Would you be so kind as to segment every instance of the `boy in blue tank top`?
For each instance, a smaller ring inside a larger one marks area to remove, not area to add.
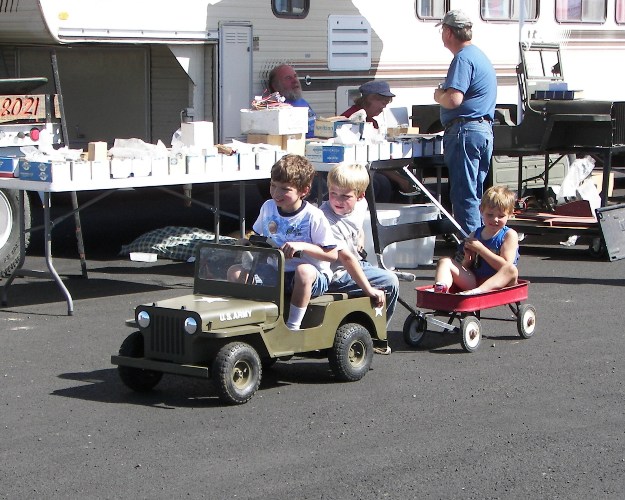
[[[506,225],[508,219],[513,213],[515,201],[515,194],[505,186],[493,186],[486,191],[481,199],[480,210],[483,225],[470,234],[464,241],[464,257],[461,264],[447,257],[441,258],[438,263],[435,277],[437,291],[447,291],[453,283],[464,294],[475,294],[493,290],[516,284],[518,276],[517,264],[519,257],[518,233]]]

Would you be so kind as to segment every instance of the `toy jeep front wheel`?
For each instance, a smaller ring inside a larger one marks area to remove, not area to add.
[[[247,402],[256,392],[260,384],[262,373],[261,360],[256,350],[246,343],[234,342],[226,345],[220,349],[212,365],[212,375],[220,400],[230,404],[241,404]]]
[[[138,392],[145,392],[149,391],[159,383],[164,373],[151,370],[142,369],[123,366],[118,366],[118,371],[120,378],[125,385],[131,389]],[[144,342],[142,332],[136,331],[129,335],[123,342],[119,351],[119,355],[134,358],[141,358],[144,354]]]
[[[364,326],[354,323],[348,323],[339,327],[336,334],[333,348],[331,349],[328,357],[331,370],[339,381],[355,381],[360,380],[369,371],[373,356],[373,344],[370,333]]]

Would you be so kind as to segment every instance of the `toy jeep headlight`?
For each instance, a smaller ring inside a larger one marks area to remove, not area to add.
[[[196,332],[198,328],[198,324],[195,318],[191,317],[187,317],[184,322],[184,329],[186,333],[191,335],[195,333],[197,333]]]
[[[137,321],[140,327],[142,328],[146,328],[149,326],[150,322],[150,316],[148,312],[144,310],[141,310],[137,315]]]

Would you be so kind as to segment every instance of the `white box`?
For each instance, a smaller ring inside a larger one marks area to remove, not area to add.
[[[395,141],[396,142],[391,142],[389,143],[390,147],[390,157],[391,159],[395,159],[402,158],[403,151],[403,147],[401,142]]]
[[[71,175],[72,181],[77,182],[91,181],[92,178],[90,164],[86,161],[76,160],[71,162]]]
[[[180,153],[175,153],[170,155],[168,159],[169,167],[169,176],[175,176],[182,175],[186,174],[186,156]]]
[[[162,157],[164,158],[151,158],[151,175],[154,177],[165,177],[169,175],[169,169],[168,158]]]
[[[376,144],[369,144],[367,147],[367,160],[370,162],[379,160],[379,153],[380,149],[378,143],[374,143]]]
[[[221,172],[222,168],[222,156],[224,155],[218,154],[210,155],[205,156],[205,169],[206,173],[210,173]]]
[[[379,151],[379,159],[382,160],[387,160],[391,158],[391,143],[386,141],[379,143],[380,148]]]
[[[260,150],[256,152],[256,167],[260,170],[270,170],[276,161],[276,151],[267,149],[265,150]]]
[[[197,122],[187,122],[181,124],[181,141],[187,146],[194,146],[201,149],[204,148],[211,148],[214,144],[214,140],[213,123],[206,121],[199,121]]]
[[[363,143],[364,144],[355,144],[355,162],[363,164],[367,162],[368,160],[368,145]]]
[[[112,158],[110,163],[111,171],[111,178],[127,178],[131,176],[132,172],[132,159],[128,158]]]
[[[385,248],[382,253],[385,266],[390,269],[414,269],[421,265],[429,265],[433,263],[433,258],[435,242],[435,236],[393,243]],[[383,225],[387,226],[413,222],[418,222],[438,219],[439,209],[433,204],[415,204],[411,205],[393,204],[376,204],[378,221]],[[374,248],[369,214],[367,210],[364,224],[365,240],[365,249],[367,253],[367,261],[377,266],[377,259]]]
[[[151,158],[134,158],[132,161],[132,175],[135,177],[146,177],[150,175],[152,171]]]
[[[87,161],[102,161],[107,159],[107,155],[108,151],[106,142],[89,142],[88,145]]]
[[[226,155],[222,155],[222,172],[231,172],[238,171],[239,165],[238,154]]]
[[[254,171],[256,168],[256,157],[255,153],[251,152],[238,152],[239,164],[239,171]]]
[[[91,170],[91,178],[93,181],[102,180],[109,180],[111,177],[110,160],[101,160],[99,161],[91,161],[89,162]]]
[[[246,134],[253,133],[278,135],[308,133],[308,107],[280,107],[280,108],[260,110],[241,110],[241,133]]]
[[[186,155],[186,173],[194,175],[201,175],[205,173],[205,157],[197,155]]]

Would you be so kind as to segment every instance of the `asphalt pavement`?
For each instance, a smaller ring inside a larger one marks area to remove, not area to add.
[[[17,278],[8,291],[8,305],[0,309],[0,362],[2,381],[0,498],[149,498],[326,499],[435,498],[466,499],[621,498],[625,489],[625,352],[623,294],[625,283],[625,261],[608,262],[592,259],[584,246],[564,247],[558,244],[523,245],[520,274],[531,282],[528,302],[538,311],[534,337],[521,340],[511,311],[506,306],[482,311],[483,340],[476,353],[463,352],[458,334],[429,334],[418,350],[405,345],[401,331],[409,310],[399,305],[390,327],[391,356],[376,355],[370,372],[359,383],[335,383],[325,360],[291,359],[265,371],[260,390],[247,404],[233,407],[220,404],[209,382],[166,375],[154,392],[139,396],[123,386],[109,360],[131,330],[124,325],[136,305],[187,293],[192,284],[193,265],[160,259],[153,263],[132,262],[115,254],[121,242],[100,225],[86,231],[89,280],[81,277],[80,266],[69,243],[57,243],[55,263],[74,300],[75,314],[67,317],[64,299],[54,283],[33,278]],[[401,283],[401,296],[410,304],[415,304],[414,286],[433,282],[434,265],[414,269],[417,281]],[[26,263],[29,267],[42,268],[44,260],[33,245]],[[444,241],[436,241],[435,259],[452,251]]]

